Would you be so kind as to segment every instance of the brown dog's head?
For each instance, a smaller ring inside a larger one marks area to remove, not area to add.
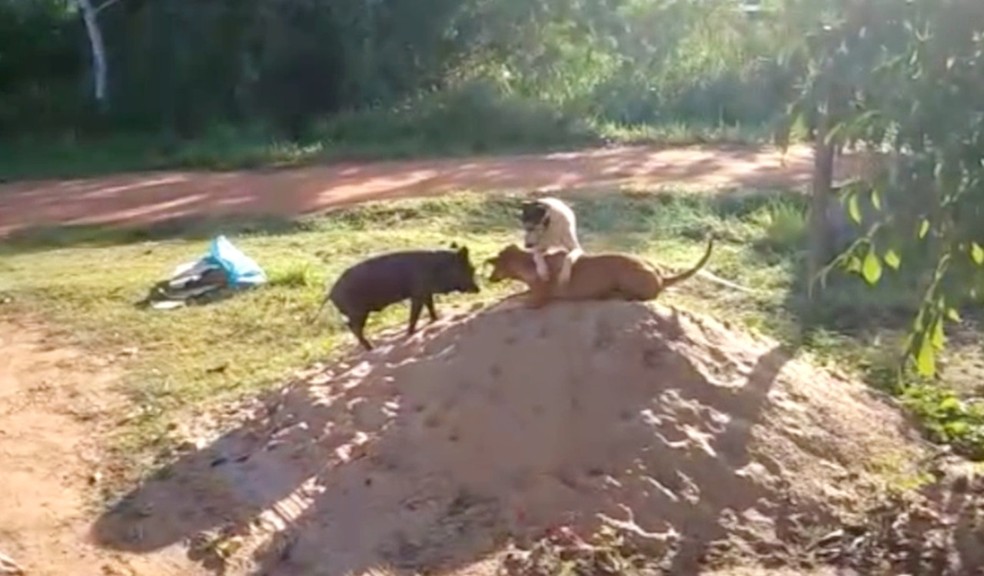
[[[485,264],[492,266],[492,271],[489,277],[489,282],[496,283],[506,279],[512,279],[522,281],[525,275],[523,272],[523,266],[527,258],[528,254],[515,244],[510,244],[504,248],[495,256],[486,260]]]

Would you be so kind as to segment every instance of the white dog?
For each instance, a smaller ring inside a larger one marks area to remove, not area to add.
[[[576,220],[573,210],[561,200],[553,197],[545,197],[530,201],[525,201],[522,205],[521,219],[524,230],[524,246],[533,251],[538,276],[546,282],[549,278],[549,271],[543,256],[550,248],[562,248],[568,251],[558,279],[560,286],[568,283],[573,265],[583,252],[578,240],[576,230]]]

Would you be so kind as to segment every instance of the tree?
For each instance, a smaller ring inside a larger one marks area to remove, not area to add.
[[[871,151],[888,151],[888,161],[850,189],[845,202],[852,218],[861,223],[857,198],[863,194],[883,213],[867,233],[818,274],[822,277],[836,266],[845,266],[873,284],[881,279],[884,268],[899,269],[906,263],[921,272],[923,296],[901,358],[911,360],[918,373],[928,377],[936,374],[936,352],[945,345],[944,329],[946,320],[959,321],[958,307],[984,293],[984,233],[980,225],[984,224],[984,4],[978,0],[838,0],[835,6],[839,15],[809,36],[803,51],[807,81],[792,104],[787,126],[796,119],[829,112],[830,86],[839,86],[840,102],[824,140],[827,146],[853,146]]]
[[[98,17],[99,13],[119,0],[107,0],[96,8],[90,0],[75,0],[83,18],[90,46],[92,62],[93,90],[93,95],[100,112],[104,112],[108,109],[107,88],[108,67],[104,40]]]

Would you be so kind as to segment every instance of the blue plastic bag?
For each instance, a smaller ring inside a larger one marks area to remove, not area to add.
[[[256,286],[266,282],[267,278],[264,272],[256,262],[233,245],[223,234],[212,240],[207,254],[204,259],[215,263],[225,271],[230,286],[237,287]]]

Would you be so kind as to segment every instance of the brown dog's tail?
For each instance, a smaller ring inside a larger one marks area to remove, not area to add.
[[[699,261],[691,268],[679,274],[665,278],[663,282],[663,289],[669,288],[671,286],[680,282],[688,279],[698,273],[707,263],[712,253],[713,245],[713,237],[708,237],[708,242],[706,251]]]

